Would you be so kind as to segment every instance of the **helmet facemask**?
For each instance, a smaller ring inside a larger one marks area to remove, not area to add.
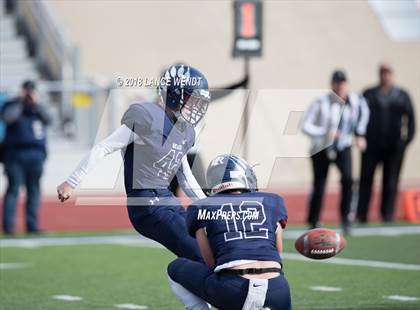
[[[162,102],[165,106],[165,109],[169,108],[178,119],[189,123],[194,126],[198,124],[204,116],[207,110],[210,99],[210,94],[207,80],[201,72],[190,66],[182,64],[177,64],[168,68],[162,75],[162,81],[158,86],[158,93]]]
[[[195,89],[192,93],[184,92],[182,99],[182,103],[180,111],[181,115],[186,121],[194,126],[198,124],[204,116],[207,110],[210,99],[210,94],[208,90],[200,89]]]

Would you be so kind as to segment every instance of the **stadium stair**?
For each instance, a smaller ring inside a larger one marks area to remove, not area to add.
[[[38,80],[39,77],[34,60],[29,55],[26,44],[25,39],[18,34],[17,30],[15,17],[12,15],[7,13],[5,9],[4,0],[0,0],[0,90],[5,91],[12,94],[17,91],[24,80],[29,79]]]

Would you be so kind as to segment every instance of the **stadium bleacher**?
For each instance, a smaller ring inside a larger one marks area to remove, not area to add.
[[[17,91],[21,84],[26,79],[38,80],[39,76],[33,59],[29,55],[24,37],[18,34],[15,16],[7,13],[4,6],[4,1],[0,1],[0,81],[0,89],[4,91],[13,92]]]

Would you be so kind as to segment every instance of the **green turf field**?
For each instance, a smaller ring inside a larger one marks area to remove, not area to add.
[[[75,245],[71,246],[51,246],[31,248],[0,247],[0,263],[28,263],[25,268],[5,269],[0,270],[0,310],[111,309],[116,309],[116,304],[128,304],[145,305],[150,309],[182,309],[167,285],[166,266],[175,257],[164,249],[139,246],[117,245]],[[399,301],[387,299],[383,296],[399,295],[420,298],[420,271],[391,269],[319,263],[315,262],[285,259],[285,272],[292,290],[293,309],[420,309],[420,301]],[[347,258],[420,265],[420,235],[407,235],[396,237],[376,236],[348,238],[348,248],[338,257]],[[70,301],[54,300],[50,296],[63,294],[82,297],[82,301]],[[314,286],[323,286],[341,288],[339,292],[318,291],[310,290]],[[295,253],[292,240],[285,240],[285,253]]]

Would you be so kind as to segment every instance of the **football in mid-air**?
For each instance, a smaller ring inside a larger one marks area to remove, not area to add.
[[[303,255],[309,258],[314,259],[324,259],[332,257],[338,254],[344,249],[346,245],[346,241],[343,236],[333,230],[322,228],[317,228],[308,231],[301,235],[295,242],[295,247],[298,252]]]

